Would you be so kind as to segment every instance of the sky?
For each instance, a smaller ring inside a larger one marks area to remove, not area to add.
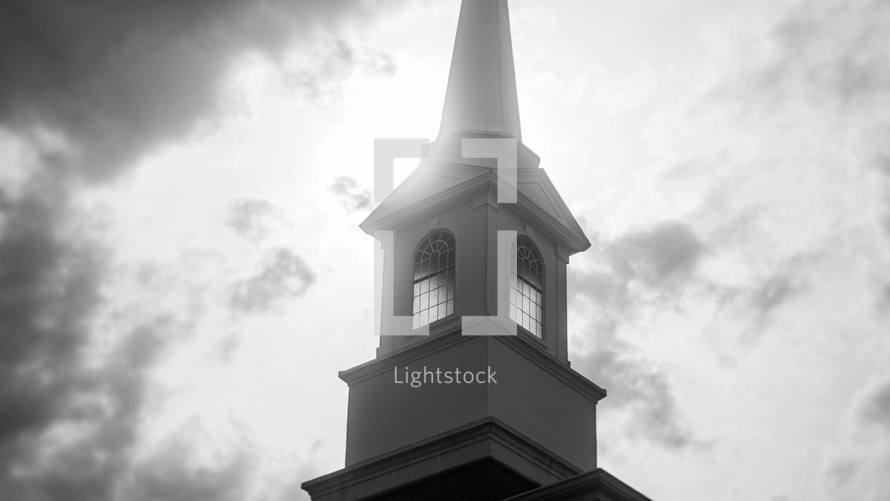
[[[347,387],[336,374],[374,357],[373,240],[357,227],[372,209],[373,138],[436,137],[459,8],[458,0],[219,0],[43,2],[12,0],[0,4],[0,494],[12,500],[307,500],[300,483],[344,467]],[[575,369],[610,392],[598,407],[599,463],[655,500],[886,500],[890,485],[890,128],[890,4],[886,0],[674,1],[511,0],[510,7],[523,135],[594,245],[569,263],[569,357]],[[401,177],[415,166],[408,160],[396,163]]]

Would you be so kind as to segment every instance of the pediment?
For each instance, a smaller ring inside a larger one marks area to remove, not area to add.
[[[371,236],[378,230],[395,230],[462,200],[466,199],[483,190],[496,195],[498,179],[495,168],[431,160],[423,163],[390,194],[359,226]],[[590,247],[590,242],[542,168],[529,169],[519,169],[517,179],[518,200],[514,210],[524,218],[548,231],[561,241],[572,255]]]

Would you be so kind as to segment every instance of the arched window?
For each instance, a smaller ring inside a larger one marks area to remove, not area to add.
[[[413,328],[429,324],[454,313],[455,297],[455,245],[453,235],[449,232],[440,230],[432,233],[422,240],[416,254],[414,266],[413,297]]]
[[[516,274],[512,281],[510,297],[511,301],[510,318],[527,331],[538,338],[542,338],[543,332],[543,264],[540,254],[535,246],[529,238],[524,236],[519,236],[517,240],[517,263]]]

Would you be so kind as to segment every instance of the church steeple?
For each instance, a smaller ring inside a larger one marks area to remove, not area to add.
[[[570,257],[591,247],[582,229],[540,165],[538,156],[522,145],[507,0],[463,0],[439,138],[417,168],[360,224],[383,248],[380,284],[380,344],[374,359],[339,374],[349,387],[345,468],[302,484],[315,501],[375,501],[429,499],[463,501],[605,499],[617,501],[650,501],[597,466],[596,407],[607,392],[572,369],[568,355],[568,266]],[[507,145],[504,156],[480,156],[466,143]],[[504,186],[513,187],[515,198],[503,200],[499,193]],[[501,166],[502,158],[516,158],[515,168]]]
[[[507,0],[471,0],[462,3],[439,135],[439,139],[470,133],[516,138],[521,141],[521,129]]]

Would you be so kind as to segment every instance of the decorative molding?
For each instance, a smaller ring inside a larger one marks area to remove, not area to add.
[[[578,475],[580,470],[564,459],[548,451],[537,443],[498,419],[489,417],[345,468],[341,470],[303,483],[302,488],[309,492],[313,499],[353,499],[375,495],[403,484],[403,477],[408,473],[415,481],[434,476],[450,469],[485,459],[492,459],[508,467],[517,474],[527,478],[531,475],[538,476],[536,483],[540,484],[543,476],[555,482]],[[526,463],[525,472],[515,470],[515,460]],[[500,446],[508,455],[498,451],[494,446]]]
[[[382,358],[378,358],[339,373],[340,378],[350,386],[362,381],[391,371],[393,367],[408,365],[412,362],[463,343],[472,342],[499,342],[505,345],[551,375],[574,389],[595,403],[606,397],[607,391],[561,362],[556,357],[545,350],[546,346],[539,342],[534,344],[518,336],[462,336],[460,332],[460,323],[456,322],[455,326],[448,332],[431,336],[427,339],[410,345],[388,354]]]
[[[503,501],[548,501],[602,499],[621,501],[651,501],[650,499],[601,468],[596,469],[548,486],[544,486],[516,496],[511,497]],[[606,497],[600,496],[607,493]]]

